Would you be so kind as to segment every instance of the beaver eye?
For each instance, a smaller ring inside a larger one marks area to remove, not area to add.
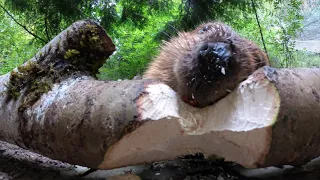
[[[200,31],[199,29],[199,34],[202,34],[210,29],[210,27],[208,26],[204,26]]]
[[[209,30],[209,27],[208,26],[204,26],[202,30],[205,31]]]

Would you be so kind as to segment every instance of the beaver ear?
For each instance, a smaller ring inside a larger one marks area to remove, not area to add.
[[[227,41],[231,44],[233,44],[233,41],[229,38],[227,38]]]

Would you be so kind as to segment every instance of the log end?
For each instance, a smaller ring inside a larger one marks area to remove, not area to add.
[[[59,35],[59,39],[65,40],[59,43],[60,47],[58,47],[63,58],[81,71],[88,71],[94,74],[98,73],[98,69],[104,64],[106,60],[115,50],[115,46],[110,38],[107,34],[105,30],[96,22],[92,20],[82,20],[74,23],[68,28]],[[52,41],[54,42],[56,38]]]

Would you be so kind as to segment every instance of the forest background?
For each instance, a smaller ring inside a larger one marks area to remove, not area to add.
[[[43,46],[59,33],[74,22],[81,19],[94,19],[102,25],[113,40],[117,48],[115,52],[100,69],[99,79],[107,80],[130,79],[143,72],[152,58],[158,54],[160,46],[164,40],[168,40],[179,31],[188,31],[203,22],[211,20],[217,20],[227,23],[243,36],[257,43],[262,49],[266,49],[270,58],[273,67],[312,67],[320,65],[320,58],[319,54],[306,51],[304,48],[297,50],[296,46],[297,38],[303,37],[303,30],[316,25],[320,20],[320,3],[316,0],[94,0],[90,1],[84,0],[0,0],[0,75],[9,72],[14,68],[28,60]]]

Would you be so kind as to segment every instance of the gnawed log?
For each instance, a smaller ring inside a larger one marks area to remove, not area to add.
[[[203,153],[207,156],[216,155],[250,168],[287,164],[296,165],[304,164],[319,155],[318,129],[320,125],[316,120],[320,118],[319,107],[319,97],[320,84],[318,80],[320,73],[320,69],[276,69],[267,68],[259,70],[242,83],[236,90],[213,106],[202,109],[196,109],[186,105],[179,100],[171,90],[160,84],[149,85],[146,89],[146,93],[137,100],[139,115],[140,119],[144,120],[149,119],[144,125],[124,137],[106,152],[104,161],[100,164],[100,168],[111,168],[123,166],[125,162],[129,161],[135,164],[173,158],[186,154]]]
[[[26,116],[28,120],[25,128],[28,132],[23,137],[17,138],[19,123],[15,121],[13,114],[5,109],[9,106],[3,106],[1,115],[2,139],[11,142],[53,158],[74,164],[105,169],[152,162],[168,159],[172,159],[183,155],[201,152],[208,156],[215,155],[251,168],[285,164],[303,164],[319,155],[318,141],[319,135],[318,131],[320,124],[316,122],[320,116],[319,111],[319,97],[320,84],[318,80],[320,69],[277,69],[265,68],[259,70],[242,83],[236,90],[213,106],[201,109],[191,107],[183,103],[169,87],[158,82],[145,80],[131,81],[109,82],[98,81],[87,78],[68,79],[59,84],[54,85],[51,91],[43,95],[33,106],[28,108]]]
[[[316,121],[320,117],[319,106],[320,93],[319,69],[274,69],[266,67],[257,71],[226,97],[212,106],[200,109],[192,107],[182,102],[173,90],[160,82],[151,80],[138,80],[114,82],[97,81],[93,78],[97,70],[114,50],[114,46],[102,28],[92,21],[81,21],[74,24],[54,39],[32,59],[9,74],[0,77],[0,139],[39,153],[51,158],[74,164],[101,169],[109,169],[170,159],[189,154],[202,153],[206,156],[218,156],[250,168],[285,164],[300,165],[320,155],[318,139],[320,135],[318,131],[320,124]]]

